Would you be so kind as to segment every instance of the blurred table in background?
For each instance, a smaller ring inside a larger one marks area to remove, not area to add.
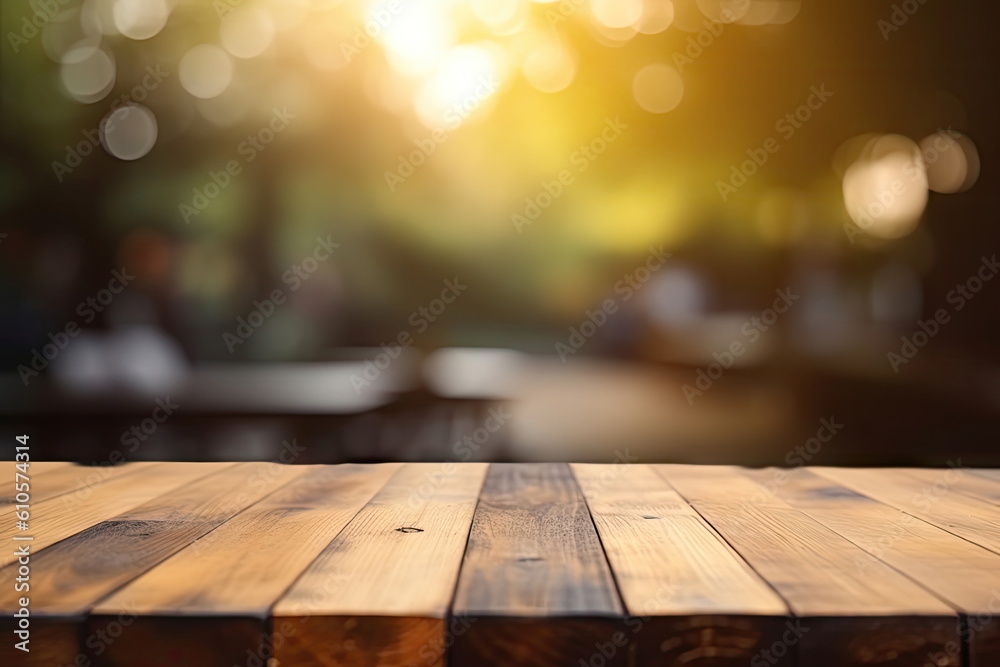
[[[1000,435],[1000,381],[989,370],[951,362],[947,374],[936,372],[929,357],[922,367],[908,368],[905,383],[890,373],[867,373],[846,364],[808,367],[797,364],[730,370],[699,394],[685,393],[684,386],[695,387],[700,368],[688,365],[574,358],[564,365],[555,357],[525,355],[507,350],[442,350],[425,359],[404,359],[376,372],[364,361],[305,364],[222,365],[198,367],[182,375],[169,391],[153,393],[120,387],[101,392],[68,392],[44,377],[25,390],[15,375],[3,378],[0,428],[12,435],[28,431],[45,458],[97,463],[142,460],[278,460],[302,463],[368,462],[388,460],[521,461],[567,460],[609,462],[625,458],[647,462],[724,463],[751,465],[944,465],[959,458],[965,465],[1000,465],[995,445]]]

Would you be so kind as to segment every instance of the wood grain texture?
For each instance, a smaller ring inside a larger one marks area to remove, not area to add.
[[[625,636],[635,647],[635,665],[642,667],[713,658],[712,665],[745,667],[761,651],[780,641],[790,615],[787,605],[665,480],[647,465],[615,465],[575,464],[571,466],[585,497],[629,615]],[[772,664],[791,665],[790,655]]]
[[[972,667],[1000,665],[1000,632],[992,622],[981,623],[980,618],[993,616],[1000,608],[1000,556],[914,517],[810,472],[802,470],[787,477],[784,483],[772,487],[779,498],[813,518],[865,550],[868,556],[855,562],[858,573],[864,576],[872,562],[884,561],[930,590],[963,613]],[[744,472],[748,477],[766,483],[773,481],[776,469]],[[960,647],[956,644],[951,652],[956,654]]]
[[[74,465],[70,462],[48,461],[29,461],[28,475],[39,475],[46,473],[65,467]],[[9,478],[13,478],[14,472],[19,471],[16,467],[17,462],[13,460],[3,460],[0,464],[0,474],[5,482]],[[13,459],[13,452],[9,457]]]
[[[754,470],[711,466],[406,464],[285,467],[272,464],[189,464],[141,463],[113,469],[58,465],[33,470],[31,531],[0,525],[0,539],[31,535],[32,653],[14,653],[13,642],[0,642],[0,665],[115,667],[324,667],[494,667],[498,665],[580,667],[834,667],[996,667],[1000,659],[1000,516],[997,470],[833,469]],[[0,553],[0,633],[12,638],[16,564],[12,549]]]
[[[138,462],[114,466],[91,466],[59,465],[52,467],[42,466],[41,472],[37,469],[41,464],[31,464],[29,470],[30,504],[34,505],[56,497],[74,492],[84,492],[91,487],[128,474],[134,474],[155,464],[146,462]],[[9,474],[5,473],[0,491],[0,504],[15,504],[15,492],[14,469]]]
[[[1000,469],[992,468],[972,468],[968,469],[969,473],[995,481],[1000,481]]]
[[[990,479],[986,476],[975,474],[974,470],[964,470],[962,475],[956,478],[951,487],[956,493],[966,495],[985,501],[994,505],[1000,505],[1000,479]],[[897,468],[892,471],[918,480],[924,484],[933,486],[941,480],[941,471],[937,469]]]
[[[71,462],[53,461],[33,461],[31,464],[31,470],[36,474],[40,474],[68,466],[73,465]]]
[[[799,619],[785,640],[769,649],[771,653],[797,651],[800,664],[816,667],[857,667],[874,664],[886,667],[907,667],[924,664],[928,654],[944,653],[949,642],[959,642],[957,612],[926,590],[881,561],[871,563],[864,574],[858,573],[856,561],[867,556],[865,551],[808,516],[765,491],[765,487],[744,476],[739,469],[729,467],[657,465],[656,470],[731,544],[736,551],[779,592]],[[939,667],[960,667],[959,656],[951,656]]]
[[[577,664],[578,660],[589,661],[606,641],[612,644],[624,630],[624,611],[586,503],[567,464],[491,464],[475,515],[453,605],[453,616],[471,626],[454,640],[449,659],[455,664],[543,666]],[[626,650],[617,650],[606,659],[608,665],[626,665]]]
[[[278,665],[411,667],[443,665],[443,654],[450,631],[447,614],[477,500],[488,467],[484,464],[416,464],[404,464],[317,558],[273,608],[273,626],[282,639],[273,643]]]
[[[890,469],[857,469],[817,467],[810,470],[860,493],[931,523],[938,527],[1000,554],[1000,515],[993,504],[955,491],[954,487],[971,472],[958,468],[937,471],[936,481],[923,481]]]
[[[92,485],[32,505],[29,534],[33,537],[32,552],[37,554],[42,549],[93,525],[122,513],[182,486],[186,483],[234,464],[172,463],[134,464],[144,466],[141,474],[112,474],[115,469],[110,469],[108,478]],[[24,535],[24,531],[18,531],[11,523],[0,527],[0,542],[11,543],[14,535]],[[8,565],[16,559],[12,553],[0,552],[0,567]]]
[[[32,559],[31,610],[36,624],[57,628],[70,635],[80,636],[88,612],[97,600],[143,573],[283,484],[303,473],[303,469],[269,463],[244,463],[228,466],[189,482],[166,496],[160,496],[87,528],[46,549]],[[16,609],[18,594],[12,590],[0,589],[0,614],[6,616]],[[139,613],[139,601],[129,600],[114,613]],[[87,648],[81,644],[72,652],[57,657],[57,661],[68,662]],[[126,646],[131,633],[126,632],[110,646]],[[109,652],[102,650],[102,657],[92,656],[100,664],[109,658]],[[98,628],[107,625],[107,619],[96,619]]]
[[[32,578],[30,595],[32,618],[33,649],[29,654],[16,653],[11,643],[0,643],[0,664],[18,664],[47,667],[89,660],[80,649],[81,641],[91,640],[82,636],[82,616],[68,622],[59,618],[47,619],[39,606],[47,597],[38,598],[38,580],[48,577],[58,586],[59,582],[51,578],[52,572],[38,565],[46,549],[78,533],[160,496],[181,488],[190,482],[231,466],[231,464],[159,463],[144,465],[140,474],[123,474],[87,487],[33,505],[30,534],[35,538],[31,543]],[[15,601],[12,583],[17,568],[11,565],[16,559],[12,550],[0,552],[0,592],[4,599],[3,611],[0,615],[0,633],[10,635],[15,623],[9,612]],[[90,541],[84,554],[89,563],[105,563],[105,567],[114,569],[118,561],[129,562],[134,556],[127,552],[111,552],[103,541]],[[74,567],[74,563],[64,562],[59,568]],[[48,600],[53,600],[56,593],[50,590]],[[11,537],[4,535],[5,541],[12,543]]]
[[[104,600],[92,610],[91,627],[97,629],[122,613],[134,613],[140,616],[95,664],[127,664],[153,644],[169,645],[189,667],[238,664],[257,654],[263,663],[273,649],[273,635],[268,628],[269,610],[304,570],[401,466],[397,464],[302,467],[302,474]]]

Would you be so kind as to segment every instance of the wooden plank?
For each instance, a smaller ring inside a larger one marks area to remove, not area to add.
[[[93,609],[89,626],[92,633],[108,626],[121,614],[140,614],[136,620],[94,664],[124,665],[141,663],[150,645],[170,646],[174,658],[186,665],[229,665],[246,663],[248,656],[257,655],[263,665],[271,654],[273,638],[266,636],[269,610],[302,572],[399,468],[398,464],[369,465],[307,466],[300,476],[114,593]]]
[[[731,467],[662,465],[655,468],[715,528],[746,561],[778,591],[801,620],[794,631],[762,658],[797,649],[799,664],[811,667],[851,667],[876,664],[886,667],[923,665],[928,654],[943,653],[949,642],[959,642],[957,612],[923,588],[881,561],[870,563],[863,575],[857,571],[856,560],[867,557],[864,550],[767,492],[759,485]],[[959,659],[950,657],[938,667],[959,667]]]
[[[73,463],[61,461],[39,461],[31,460],[29,467],[29,474],[38,475],[56,470],[65,467],[74,465]],[[6,460],[0,463],[0,473],[5,478],[12,477],[15,470],[16,461],[12,460]],[[10,456],[13,458],[13,452]]]
[[[138,462],[115,466],[81,466],[69,465],[56,467],[43,472],[36,470],[38,464],[31,464],[29,469],[30,503],[32,505],[72,492],[83,492],[92,487],[127,474],[134,474],[154,464],[150,462]],[[5,475],[0,491],[0,504],[15,504],[15,490],[14,471],[12,470],[9,477]]]
[[[158,497],[87,528],[46,549],[33,558],[36,570],[32,579],[32,610],[35,614],[50,616],[77,616],[88,610],[94,602],[203,535],[279,486],[301,474],[306,470],[270,463],[242,463],[211,471],[199,479],[194,479],[169,494]],[[11,592],[0,589],[0,614],[13,604]],[[122,558],[113,558],[110,554],[122,554]]]
[[[64,467],[74,465],[70,462],[58,461],[33,461],[31,464],[31,468],[37,475]]]
[[[48,579],[55,595],[73,595],[72,588],[60,589],[67,584],[59,581],[48,568],[38,566],[42,556],[54,545],[112,517],[118,516],[161,496],[160,503],[169,505],[171,492],[183,488],[188,483],[228,467],[233,464],[175,463],[158,463],[144,467],[140,474],[119,476],[111,480],[45,501],[33,507],[30,523],[31,574],[32,650],[29,654],[15,653],[12,643],[0,643],[0,664],[51,665],[73,664],[79,654],[79,639],[74,626],[68,627],[61,623],[47,623],[39,616],[44,598],[38,598],[38,581]],[[99,566],[111,570],[117,567],[126,568],[145,551],[145,545],[135,553],[127,551],[111,551],[106,543],[90,541],[86,554],[86,565],[67,561],[61,565],[61,570]],[[4,610],[0,615],[0,633],[11,635],[13,628],[13,619],[9,614],[14,601],[12,580],[16,573],[14,549],[0,551],[0,559],[6,567],[0,570],[0,593],[5,601]],[[14,544],[11,533],[0,535],[9,544]]]
[[[977,476],[996,481],[1000,481],[1000,469],[992,468],[970,468],[966,471]]]
[[[810,470],[853,490],[920,518],[936,526],[1000,554],[1000,513],[994,505],[985,501],[955,492],[953,487],[968,474],[963,469],[955,468],[940,470],[935,482],[924,481],[887,469],[862,469],[817,467]]]
[[[44,548],[96,524],[129,510],[219,469],[233,465],[229,463],[212,464],[194,463],[153,463],[142,469],[142,474],[122,474],[96,484],[32,505],[29,535],[33,537],[32,553],[36,554]],[[15,535],[21,536],[26,533],[9,524],[0,527],[0,543],[11,543]],[[0,550],[0,568],[15,561],[16,555]],[[0,585],[5,581],[0,576]]]
[[[962,469],[963,474],[955,480],[951,488],[957,493],[970,496],[994,505],[1000,505],[1000,479],[991,480],[986,476],[976,475],[972,469]],[[912,468],[895,468],[892,472],[897,472],[918,480],[924,485],[932,486],[940,481],[942,476],[942,469]]]
[[[663,478],[647,465],[572,464],[572,469],[585,497],[628,613],[627,629],[614,641],[601,642],[604,657],[634,643],[634,664],[638,667],[678,664],[711,659],[713,667],[746,666],[759,653],[778,642],[790,623],[788,606]],[[791,665],[790,654],[772,665]]]
[[[856,561],[857,571],[863,575],[873,561],[884,561],[950,603],[963,613],[972,667],[1000,665],[1000,630],[991,623],[981,623],[979,619],[1000,610],[1000,556],[903,512],[853,491],[826,478],[801,470],[780,484],[769,484],[777,496],[865,550],[869,556]],[[776,470],[745,471],[746,476],[766,484],[774,480]],[[957,643],[946,647],[945,653],[959,655],[961,648]]]
[[[446,618],[478,496],[487,468],[486,464],[405,464],[325,549],[274,608],[272,615],[275,631],[274,652],[279,665],[335,665],[349,667],[375,665],[382,667],[442,665],[446,634]]]
[[[588,661],[600,649],[594,645],[609,641],[625,630],[624,611],[616,591],[613,578],[583,497],[567,464],[491,464],[476,512],[452,610],[461,633],[454,635],[449,660],[451,664],[483,666],[516,665],[524,667],[578,664],[578,660]],[[625,651],[617,651],[605,660],[608,665],[626,665]]]
[[[85,616],[96,601],[189,544],[276,488],[300,475],[304,469],[268,463],[246,463],[229,466],[188,482],[175,490],[85,529],[55,544],[32,558],[31,607],[34,626],[65,652],[58,655],[49,650],[33,652],[28,665],[70,664],[85,647],[81,645],[70,647],[84,626]],[[17,607],[18,593],[11,588],[0,588],[0,616],[9,617]],[[6,567],[11,578],[16,574],[17,563]],[[6,647],[0,647],[1,661]]]

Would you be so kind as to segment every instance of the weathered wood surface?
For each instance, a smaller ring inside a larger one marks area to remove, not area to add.
[[[814,468],[816,473],[890,506],[927,521],[945,530],[1000,554],[1000,515],[995,504],[960,492],[956,489],[971,473],[961,467],[934,471],[932,480],[917,479],[898,470],[830,468]]]
[[[492,464],[480,497],[467,547],[452,612],[463,631],[455,636],[451,653],[453,663],[488,666],[519,665],[530,667],[587,662],[595,654],[600,655],[599,644],[613,641],[624,629],[624,611],[615,589],[614,581],[585,501],[567,464]],[[626,665],[626,651],[620,649],[605,657],[608,665]]]
[[[723,466],[464,463],[294,466],[260,463],[133,463],[111,468],[32,462],[30,515],[27,531],[15,526],[14,464],[0,464],[0,505],[9,507],[0,534],[0,621],[0,665],[119,667],[192,666],[493,667],[787,666],[792,667],[994,667],[1000,664],[1000,627],[992,620],[1000,610],[1000,472],[995,470],[798,468],[754,470]],[[21,597],[30,597],[31,653],[14,648]],[[24,579],[14,549],[30,544],[30,579]]]
[[[627,610],[632,617],[623,638],[636,645],[636,664],[653,666],[712,656],[715,665],[748,665],[754,657],[780,639],[789,616],[788,607],[706,521],[653,470],[646,466],[616,466],[575,463],[572,467],[584,493]],[[787,658],[773,664],[791,664]]]
[[[1000,556],[915,517],[866,497],[825,478],[804,470],[788,478],[787,482],[774,487],[775,493],[782,499],[865,550],[868,556],[855,562],[859,575],[867,572],[871,563],[883,561],[921,584],[955,607],[963,615],[972,665],[1000,665],[1000,630],[992,622],[992,617],[1000,608]],[[745,472],[749,477],[766,483],[773,480],[774,470]],[[989,623],[979,620],[989,617]]]
[[[797,618],[786,640],[776,645],[776,652],[787,653],[795,646],[800,662],[814,667],[859,667],[873,663],[893,667],[915,664],[927,655],[944,651],[949,642],[959,640],[957,611],[881,560],[872,561],[863,572],[856,565],[868,552],[786,503],[737,469],[723,466],[689,466],[663,465],[655,467],[786,601]],[[943,663],[939,667],[961,667],[957,659]]]
[[[138,659],[150,644],[167,644],[186,665],[237,664],[246,660],[247,640],[262,654],[269,609],[399,467],[395,464],[365,466],[310,466],[297,469],[300,474],[290,479],[278,476],[281,466],[267,467],[251,484],[266,492],[275,485],[281,486],[255,504],[250,496],[241,504],[249,507],[101,602],[92,611],[91,629],[101,628],[121,614],[133,613],[139,616],[128,634],[108,648],[106,659],[97,664],[127,664]]]
[[[443,464],[413,463],[404,465],[317,557],[273,610],[273,624],[283,640],[273,648],[279,664],[406,667],[443,664],[448,629],[447,616],[480,489],[487,470],[487,464]]]

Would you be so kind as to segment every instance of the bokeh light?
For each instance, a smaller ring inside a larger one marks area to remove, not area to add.
[[[891,239],[904,237],[915,229],[927,205],[927,173],[916,142],[900,135],[885,135],[869,142],[859,159],[846,170],[843,180],[844,204],[852,220],[863,230],[878,238]]]
[[[457,40],[456,30],[447,11],[432,0],[413,0],[403,5],[402,9],[393,10],[394,4],[389,0],[383,0],[373,4],[367,15],[364,30],[369,36],[373,35],[385,46],[390,64],[399,72],[413,74],[425,73],[439,64]]]
[[[84,103],[92,103],[104,98],[113,88],[116,78],[116,66],[112,55],[89,40],[83,40],[68,49],[62,58],[60,77],[65,90],[72,98]]]
[[[95,47],[99,45],[101,39],[97,37],[88,37],[81,24],[79,9],[74,8],[62,11],[47,22],[42,30],[41,41],[44,52],[54,62],[60,62],[72,46],[80,44],[86,38],[88,43]]]
[[[736,22],[742,25],[752,25],[756,26],[769,25],[781,25],[789,23],[796,18],[801,10],[801,0],[744,0],[747,10]]]
[[[960,192],[969,189],[978,179],[980,167],[978,152],[973,142],[966,136],[952,130],[936,132],[920,141],[920,151],[927,170],[929,188],[933,191],[947,194]]]
[[[496,35],[509,35],[522,28],[527,21],[529,16],[528,4],[520,0],[470,0],[470,6],[476,17]]]
[[[434,74],[419,90],[415,104],[419,118],[429,128],[453,129],[481,110],[487,102],[499,89],[504,71],[503,54],[489,42],[477,44],[469,44],[456,47],[447,53]]]
[[[674,15],[674,6],[671,0],[644,0],[641,16],[633,25],[637,32],[649,35],[658,34],[669,28],[673,21]]]
[[[122,35],[135,40],[144,40],[153,37],[163,29],[169,17],[170,9],[167,0],[116,0],[113,6],[112,13],[115,26]]]
[[[631,26],[642,18],[644,11],[643,0],[591,0],[591,8],[595,18],[602,24],[609,28],[626,28]]]
[[[726,24],[738,21],[745,17],[750,11],[754,3],[749,0],[697,0],[698,7],[706,18]]]
[[[232,55],[239,58],[252,58],[259,55],[267,49],[273,41],[275,29],[271,16],[264,9],[255,8],[251,9],[238,9],[230,12],[223,17],[220,29],[220,37],[222,46]]]
[[[523,70],[526,79],[533,87],[542,92],[553,93],[565,89],[572,82],[576,72],[576,63],[566,45],[554,39],[549,39],[541,42],[524,57]]]
[[[148,154],[156,143],[158,128],[155,116],[146,106],[130,103],[119,107],[108,114],[101,122],[100,129],[102,145],[109,154],[122,160],[136,160]]]
[[[203,44],[192,48],[186,52],[179,62],[178,75],[182,86],[192,95],[199,98],[207,99],[220,95],[230,85],[233,75],[233,65],[227,53],[218,46],[210,44]]]
[[[670,65],[662,63],[656,63],[645,66],[633,78],[633,96],[640,107],[646,111],[659,114],[671,111],[679,105],[684,95],[684,85],[680,74]]]
[[[81,22],[85,31],[88,35],[97,37],[118,35],[119,31],[116,24],[115,15],[115,8],[116,0],[84,0],[80,7],[81,15]]]

